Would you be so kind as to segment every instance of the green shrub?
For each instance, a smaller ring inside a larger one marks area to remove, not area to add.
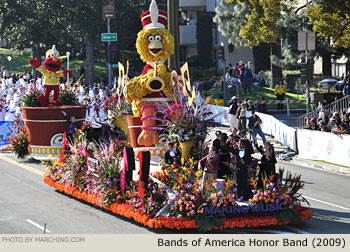
[[[205,68],[197,67],[194,67],[190,68],[190,75],[191,81],[195,81],[204,78],[208,79],[212,77],[213,76],[217,76],[216,68],[215,67]]]
[[[264,71],[260,71],[258,74],[259,79],[260,78],[264,78],[267,85],[269,86],[269,84],[271,81],[272,76],[271,75],[271,71],[269,70],[262,70]]]
[[[287,87],[288,92],[294,93],[295,92],[295,88],[298,80],[300,80],[301,76],[300,71],[296,70],[284,70],[283,72],[283,76],[285,80]]]

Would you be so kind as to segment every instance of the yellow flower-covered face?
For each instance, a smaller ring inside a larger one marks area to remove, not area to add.
[[[171,34],[167,29],[151,29],[149,30],[143,30],[138,33],[138,37],[136,42],[136,46],[137,50],[140,55],[142,61],[147,62],[163,61],[168,59],[168,57],[174,53],[174,38]]]

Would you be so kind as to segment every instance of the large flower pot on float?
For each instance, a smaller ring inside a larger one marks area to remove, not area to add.
[[[194,144],[194,142],[192,141],[188,141],[184,142],[180,142],[180,146],[182,150],[181,161],[182,165],[183,164],[185,163],[185,158],[188,158],[190,155],[190,151],[192,147]]]
[[[51,107],[22,107],[23,117],[27,134],[28,134],[29,148],[30,156],[35,159],[42,160],[57,159],[62,151],[63,143],[63,133],[68,131],[69,127],[68,123],[61,111],[65,111],[68,117],[75,116],[75,117],[80,129],[82,126],[85,119],[86,110],[86,106],[55,106]]]

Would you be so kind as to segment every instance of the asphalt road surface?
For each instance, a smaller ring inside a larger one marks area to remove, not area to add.
[[[148,229],[132,221],[117,216],[58,192],[42,182],[45,169],[39,162],[33,160],[19,161],[8,154],[0,154],[0,234],[43,234],[44,230],[49,234],[146,234],[157,233],[161,234],[174,233],[182,231]],[[309,200],[314,217],[298,226],[293,225],[255,229],[233,229],[221,231],[221,233],[241,233],[245,234],[254,233],[275,234],[273,233],[286,234],[290,233],[303,234],[310,233],[314,234],[331,233],[350,233],[350,201],[349,197],[350,185],[350,175],[333,173],[315,169],[305,168],[281,162],[277,165],[297,174],[301,174],[305,187],[302,191],[303,195]]]

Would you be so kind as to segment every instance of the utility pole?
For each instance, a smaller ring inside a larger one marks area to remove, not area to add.
[[[103,8],[102,7],[102,12],[103,18],[107,20],[107,31],[110,35],[111,30],[110,23],[110,19],[113,18],[114,20],[115,16],[115,2],[114,0],[105,5],[104,4],[103,0],[102,0]],[[111,87],[112,85],[111,67],[110,52],[110,48],[111,42],[112,41],[108,40],[107,51],[108,77],[108,86]]]
[[[108,86],[110,87],[112,86],[111,77],[111,69],[110,54],[110,46],[111,42],[109,40],[108,43],[108,47],[107,51],[108,55]],[[107,32],[110,33],[110,18],[107,18]]]
[[[303,32],[298,32],[298,50],[303,51],[305,51],[305,65],[303,69],[302,70],[302,75],[303,79],[305,76],[306,92],[306,112],[309,113],[310,107],[310,83],[313,78],[313,68],[312,64],[313,60],[308,58],[309,51],[311,51],[315,50],[315,44],[316,36],[314,32],[308,32],[307,25],[305,22]],[[298,9],[295,13],[302,8],[307,7],[308,3],[308,0],[306,0],[306,5]]]
[[[174,37],[174,41],[175,45],[174,50],[174,54],[169,57],[168,64],[169,69],[178,71],[180,67],[180,50],[179,29],[179,0],[167,0],[168,25],[168,28],[170,32]]]
[[[309,78],[306,78],[306,101],[307,99],[306,107],[306,111],[307,115],[309,113],[310,103],[310,93],[309,84],[310,86]],[[305,60],[307,68],[307,70],[309,70],[308,59],[308,35],[306,32],[306,45],[305,56]],[[305,31],[307,31],[307,27],[305,24]],[[306,0],[306,5],[308,4],[308,0]]]

